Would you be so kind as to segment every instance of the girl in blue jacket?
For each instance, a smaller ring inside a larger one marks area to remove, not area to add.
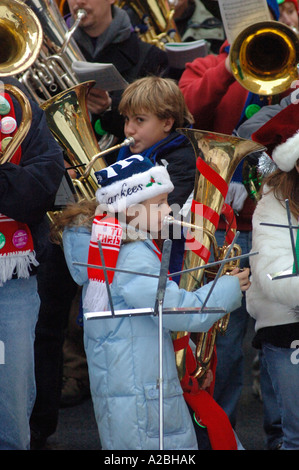
[[[100,187],[96,194],[98,205],[91,229],[86,223],[87,218],[81,215],[76,219],[66,218],[67,224],[63,234],[63,245],[68,266],[75,281],[83,287],[83,313],[110,310],[103,270],[89,267],[95,264],[101,265],[100,254],[97,241],[101,241],[106,266],[137,273],[133,274],[119,271],[107,271],[114,310],[149,308],[154,308],[158,283],[157,277],[145,277],[141,273],[159,276],[161,253],[155,241],[162,228],[164,218],[170,211],[167,201],[168,194],[174,189],[166,167],[153,165],[146,157],[134,155],[96,173]],[[118,450],[150,450],[159,449],[159,392],[157,384],[159,362],[158,345],[158,318],[154,315],[112,317],[90,320],[84,315],[84,339],[90,377],[91,390],[97,424],[103,449]],[[209,314],[205,313],[183,314],[176,313],[163,316],[163,367],[164,449],[186,450],[198,448],[195,432],[178,377],[171,335],[171,331],[207,331],[223,314]],[[249,288],[248,272],[239,273],[237,269],[232,276],[223,276],[218,280],[206,307],[220,307],[230,313],[241,305],[242,290]],[[164,308],[201,307],[210,288],[209,283],[192,293],[179,288],[175,282],[169,279],[166,286]]]

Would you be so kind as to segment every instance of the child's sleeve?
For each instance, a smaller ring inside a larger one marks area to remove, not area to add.
[[[241,306],[242,293],[241,292],[238,278],[231,276],[222,276],[218,281],[207,303],[207,307],[216,307],[224,309],[224,313],[214,314],[166,314],[163,321],[164,327],[174,330],[203,331],[208,331],[213,324],[225,314],[234,310]],[[116,273],[115,275],[117,292],[122,296],[129,308],[133,308],[154,307],[156,296],[158,283],[158,279],[147,277],[140,275],[133,275],[125,273]],[[210,289],[211,284],[206,285],[194,292],[188,292],[184,289],[180,289],[174,281],[168,280],[167,283],[164,301],[164,307],[171,308],[181,308],[201,307]],[[160,267],[160,261],[150,250],[146,248],[140,251],[130,250],[127,255],[121,262],[124,263],[125,269],[139,272],[159,275]]]
[[[88,281],[87,268],[86,266],[82,266],[74,265],[73,262],[87,263],[89,246],[91,234],[87,228],[83,227],[69,227],[64,230],[63,235],[63,248],[66,261],[68,267],[71,275],[75,282],[79,285],[83,285]]]

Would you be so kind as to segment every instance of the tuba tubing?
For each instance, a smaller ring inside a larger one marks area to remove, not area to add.
[[[194,227],[187,237],[183,269],[187,271],[181,275],[180,287],[188,291],[192,291],[200,287],[203,281],[204,269],[193,272],[187,270],[207,264],[211,245],[214,241],[214,236],[219,222],[215,223],[215,217],[209,218],[211,213],[219,217],[223,206],[229,183],[239,163],[250,153],[265,150],[263,146],[253,141],[239,138],[234,136],[193,129],[177,129],[190,140],[194,150],[197,166],[193,199],[194,205],[191,212],[191,223]],[[204,352],[198,346],[199,335],[196,339],[196,360],[197,366],[192,375],[200,383],[211,362],[216,334],[217,325],[215,324],[210,331],[199,339],[206,349]],[[186,367],[186,349],[176,351],[176,361],[179,379],[184,378]],[[173,340],[178,339],[190,334],[186,332],[173,332]],[[206,214],[200,211],[208,207]],[[205,252],[205,256],[199,256],[199,252]],[[198,171],[199,166],[203,171]]]
[[[116,145],[108,148],[98,153],[94,156],[92,158],[88,164],[87,164],[86,168],[82,177],[83,180],[89,177],[91,170],[98,159],[103,157],[108,154],[121,148],[125,146],[129,146],[134,145],[135,141],[133,137],[129,137],[125,139],[124,140],[124,141],[119,144]]]
[[[173,17],[175,12],[173,4],[174,3],[167,0],[117,0],[116,5],[121,8],[128,7],[136,16],[139,22],[137,25],[132,21],[136,31],[139,34],[140,38],[146,42],[153,44],[162,49],[165,49],[165,44],[168,42],[181,42],[181,38],[179,34]]]
[[[24,71],[34,63],[40,51],[42,45],[43,35],[41,25],[37,17],[31,9],[21,1],[17,0],[1,0],[0,19],[0,38],[2,47],[0,53],[0,78],[15,75]],[[21,108],[22,114],[22,119],[14,136],[6,148],[4,152],[0,152],[0,165],[9,162],[18,148],[22,143],[29,131],[32,120],[32,110],[27,96],[18,88],[9,84],[5,84],[3,90],[14,97],[18,102]]]
[[[32,121],[32,111],[29,100],[26,96],[21,90],[16,87],[9,84],[5,84],[4,90],[11,95],[17,100],[21,107],[22,115],[22,119],[20,124],[13,138],[9,143],[4,152],[0,152],[0,165],[10,161],[13,156],[18,148],[22,143],[29,131]]]

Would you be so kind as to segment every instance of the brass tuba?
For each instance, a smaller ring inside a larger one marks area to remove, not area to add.
[[[80,84],[70,88],[56,95],[40,105],[45,113],[48,125],[52,133],[67,155],[72,166],[76,168],[80,176],[76,179],[72,179],[73,184],[78,198],[93,199],[98,186],[94,173],[106,167],[107,165],[103,157],[109,153],[116,150],[121,147],[131,145],[133,140],[127,139],[122,143],[101,151],[98,143],[92,128],[87,109],[86,98],[88,92],[95,82],[89,81]]]
[[[289,27],[282,23],[274,21],[267,21],[253,24],[246,28],[237,35],[230,48],[230,63],[232,72],[236,80],[246,89],[256,94],[270,96],[278,94],[288,89],[293,81],[298,79],[297,65],[299,61],[299,40],[297,34]]]
[[[74,86],[58,94],[41,104],[40,107],[44,110],[49,128],[56,139],[64,150],[72,166],[76,167],[79,174],[83,176],[86,166],[94,156],[100,152],[100,148],[92,128],[87,109],[86,102],[87,95],[94,82],[85,82]],[[71,179],[79,198],[93,199],[98,186],[95,179],[94,172],[107,167],[105,160],[99,158],[89,176],[83,182],[79,179]]]
[[[197,169],[196,173],[193,200],[191,211],[191,223],[194,227],[187,237],[183,270],[205,265],[208,261],[212,244],[217,247],[215,234],[230,180],[238,165],[246,155],[255,151],[260,151],[265,148],[254,141],[238,138],[233,136],[192,129],[179,129],[191,142],[195,153]],[[220,323],[214,325],[208,334],[196,334],[196,360],[197,366],[192,376],[200,381],[209,367],[213,351],[217,328],[221,327]],[[202,283],[204,273],[202,269],[197,271],[182,273],[180,281],[180,288],[190,291],[197,289]],[[179,378],[182,379],[185,373],[185,362],[186,348],[176,352],[176,360]],[[176,339],[186,336],[189,332],[175,332],[172,337]],[[220,254],[219,259],[224,258],[223,250],[217,250]],[[210,348],[202,351],[202,346]]]
[[[85,60],[79,48],[71,36],[80,22],[81,18],[84,14],[82,10],[71,32],[68,29],[58,7],[57,3],[53,0],[23,0],[23,3],[30,7],[37,17],[41,25],[43,32],[43,42],[39,53],[34,63],[25,72],[18,75],[18,78],[28,91],[33,99],[39,104],[58,93],[67,89],[79,83],[78,79],[72,69],[72,62],[79,60]]]
[[[120,0],[115,3],[121,8],[128,7],[137,19],[138,23],[131,18],[134,27],[142,40],[153,44],[162,49],[165,47],[165,43],[170,42],[181,42],[181,38],[177,30],[175,22],[173,18],[175,12],[171,1],[163,0],[136,0],[132,1],[128,0]]]
[[[42,44],[43,36],[42,29],[38,19],[31,9],[18,0],[11,1],[5,0],[1,0],[0,11],[0,39],[1,43],[0,58],[0,78],[14,75],[24,71],[33,64],[39,53]],[[3,90],[12,95],[18,102],[22,111],[22,120],[14,137],[3,152],[0,153],[1,158],[0,163],[2,164],[9,161],[26,136],[31,126],[32,116],[31,106],[27,97],[19,88],[6,84]]]

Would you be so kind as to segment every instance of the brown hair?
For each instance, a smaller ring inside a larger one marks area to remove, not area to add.
[[[191,124],[195,121],[188,109],[183,95],[176,82],[171,79],[154,76],[149,76],[133,81],[124,91],[119,106],[119,111],[122,115],[126,115],[129,111],[137,114],[143,111],[151,112],[160,119],[166,119],[172,117],[174,121],[173,129],[183,127],[186,123]]]
[[[92,200],[82,200],[76,203],[72,204],[68,206],[63,210],[54,215],[52,219],[51,230],[51,242],[61,244],[61,234],[66,226],[78,226],[83,225],[88,227],[91,229],[93,219],[95,215],[96,208],[98,204],[95,198]]]
[[[282,203],[287,199],[289,200],[289,204],[291,213],[297,218],[299,217],[299,177],[296,168],[295,168],[288,172],[285,172],[279,169],[277,169],[272,173],[265,178],[263,185],[267,184],[267,186],[271,188],[270,190],[274,192],[275,197]]]

